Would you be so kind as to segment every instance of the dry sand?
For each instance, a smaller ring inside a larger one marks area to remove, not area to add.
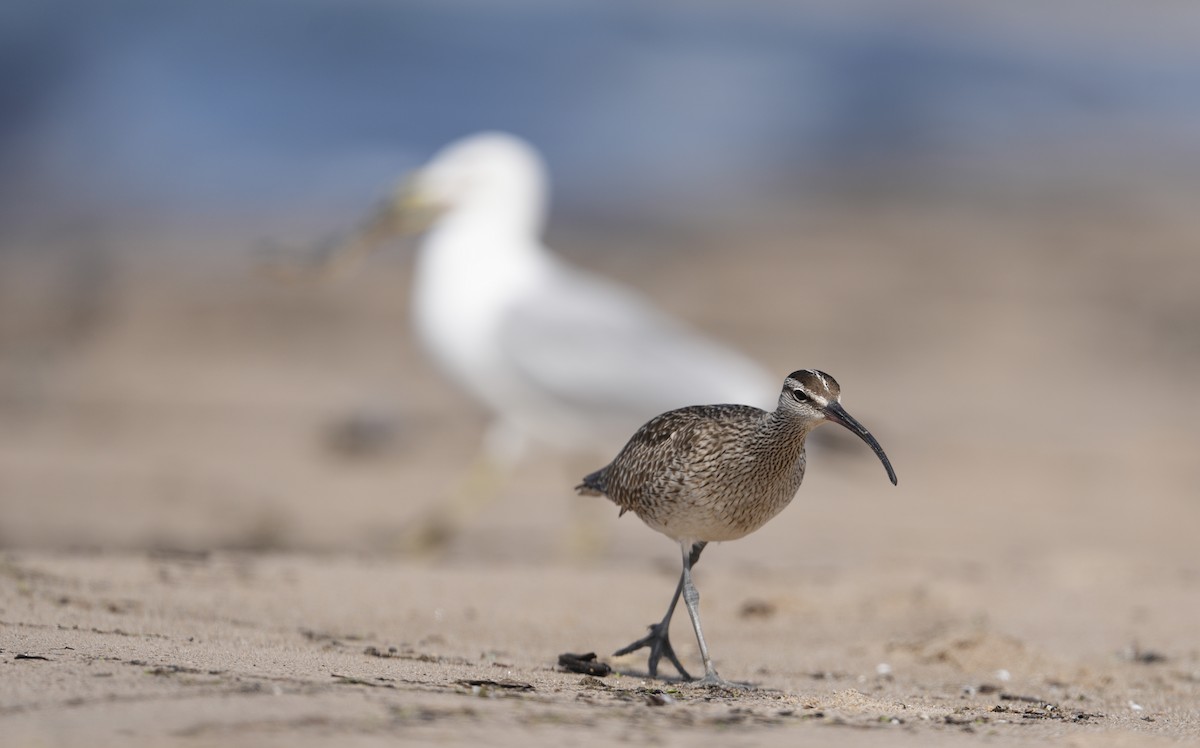
[[[632,654],[613,663],[626,674],[597,678],[556,670],[558,652],[616,649],[656,616],[673,581],[664,570],[512,564],[497,567],[296,555],[64,555],[11,553],[4,563],[2,718],[7,744],[82,744],[100,735],[127,744],[370,744],[412,739],[451,743],[511,744],[629,740],[634,742],[920,744],[1015,743],[1069,736],[1081,745],[1132,744],[1156,736],[1196,736],[1200,678],[1194,652],[1174,649],[1192,628],[1160,611],[1179,609],[1178,598],[1195,598],[1196,580],[1094,559],[1069,558],[1012,569],[900,566],[791,572],[740,569],[713,552],[708,571],[699,571],[710,640],[726,676],[759,685],[746,693],[717,692],[642,677],[645,660]],[[688,662],[697,660],[683,620],[676,637]],[[1136,635],[1157,648],[1121,651]],[[1134,600],[1112,593],[1113,588],[1137,591]]]
[[[557,236],[594,267],[658,292],[659,302],[783,372],[818,365],[841,379],[847,406],[881,438],[901,478],[892,489],[872,454],[853,440],[816,453],[796,503],[752,538],[711,547],[696,572],[710,645],[723,676],[759,686],[744,693],[713,692],[644,677],[645,657],[607,658],[660,616],[678,575],[673,545],[600,499],[575,497],[569,487],[602,460],[536,454],[432,558],[404,552],[411,522],[439,505],[468,468],[484,420],[427,366],[404,329],[406,264],[392,256],[351,282],[324,288],[278,288],[242,273],[233,259],[187,264],[141,251],[111,252],[82,277],[54,255],[9,254],[0,287],[0,743],[7,745],[363,745],[401,741],[509,745],[611,742],[744,745],[1157,745],[1200,741],[1200,564],[1194,547],[1199,518],[1200,265],[1192,223],[1133,210],[984,216],[908,209],[821,215],[767,228],[743,257],[723,251],[735,238],[708,234],[684,252],[587,254],[588,237]],[[596,651],[621,674],[595,678],[558,669],[559,653]],[[686,663],[698,667],[696,648],[681,614],[672,637]]]

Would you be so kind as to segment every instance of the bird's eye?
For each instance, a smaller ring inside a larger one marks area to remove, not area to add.
[[[796,401],[803,403],[807,403],[811,402],[811,398],[806,392],[801,389],[794,389],[792,394]]]

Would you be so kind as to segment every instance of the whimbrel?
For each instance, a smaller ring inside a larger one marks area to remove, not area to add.
[[[699,597],[690,573],[707,543],[738,539],[760,528],[791,502],[805,474],[805,440],[812,429],[829,420],[847,428],[869,444],[883,464],[893,485],[898,481],[885,452],[868,430],[841,407],[839,384],[827,373],[811,369],[795,371],[786,378],[774,412],[736,405],[691,406],[658,415],[639,429],[609,465],[585,477],[577,489],[580,493],[607,496],[620,507],[620,515],[632,510],[650,527],[680,543],[683,571],[664,619],[650,627],[650,634],[614,653],[618,656],[649,647],[649,675],[656,678],[659,659],[665,655],[686,681],[692,679],[675,654],[669,640],[669,625],[680,596],[684,598],[706,671],[700,685],[730,685],[717,674],[703,636],[698,609]]]

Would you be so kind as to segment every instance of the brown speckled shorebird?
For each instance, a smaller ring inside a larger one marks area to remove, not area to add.
[[[792,372],[785,380],[776,410],[769,412],[745,405],[692,406],[664,413],[641,427],[609,465],[585,477],[577,489],[580,493],[607,496],[620,507],[620,515],[632,510],[649,526],[681,544],[683,571],[663,621],[650,625],[650,634],[615,653],[617,657],[649,646],[648,674],[656,678],[659,659],[665,655],[685,680],[693,680],[676,657],[669,639],[669,623],[682,594],[697,638],[706,671],[699,685],[735,686],[717,675],[703,636],[698,611],[699,595],[691,579],[691,570],[707,543],[738,539],[758,529],[790,503],[805,474],[805,439],[811,430],[828,420],[846,427],[870,445],[883,464],[893,485],[898,481],[885,452],[868,430],[840,406],[840,385],[828,374],[812,369]]]

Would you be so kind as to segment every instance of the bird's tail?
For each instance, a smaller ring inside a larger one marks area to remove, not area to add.
[[[584,495],[607,495],[607,466],[590,474],[584,477],[581,483],[575,488],[578,493]]]

